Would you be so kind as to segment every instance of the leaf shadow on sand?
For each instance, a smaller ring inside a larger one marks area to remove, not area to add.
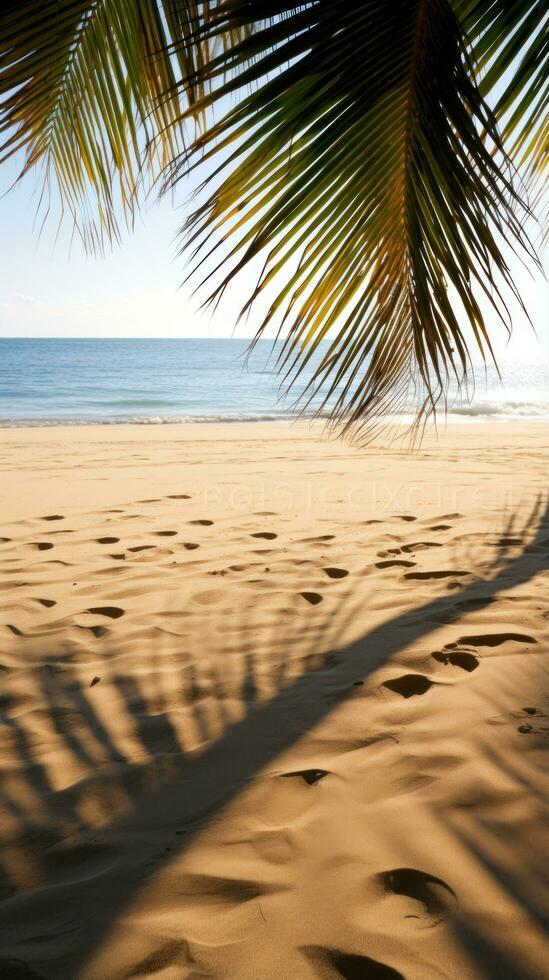
[[[0,876],[0,917],[4,925],[0,951],[0,976],[88,977],[87,966],[138,891],[191,843],[195,837],[252,779],[352,693],[355,688],[405,646],[431,634],[442,622],[457,623],[464,610],[488,604],[499,592],[525,583],[546,567],[549,508],[539,501],[525,526],[535,529],[520,552],[503,543],[485,576],[389,620],[343,648],[336,643],[343,626],[340,612],[324,616],[305,638],[298,639],[291,609],[280,619],[278,675],[271,679],[271,695],[261,693],[260,671],[254,650],[252,623],[226,641],[240,653],[241,673],[239,683],[245,712],[236,718],[226,698],[225,677],[201,663],[199,649],[182,658],[178,690],[167,691],[163,682],[161,653],[150,655],[140,682],[127,674],[111,674],[109,681],[118,705],[133,722],[134,753],[132,759],[93,701],[102,686],[97,677],[85,688],[69,650],[61,651],[58,664],[37,669],[44,720],[63,744],[66,756],[90,774],[61,790],[33,751],[39,734],[24,726],[16,706],[4,698],[1,730],[19,761],[18,776],[0,796],[14,833],[2,846]],[[455,923],[461,940],[486,976],[516,976],[517,967],[500,948],[495,950],[468,921]],[[179,697],[185,712],[177,728],[166,708],[166,697]],[[185,728],[192,729],[198,749],[185,749]],[[502,543],[516,534],[516,519],[509,521]],[[300,664],[293,664],[288,652],[301,643]],[[344,615],[352,620],[353,605],[348,603]],[[154,846],[146,830],[155,827]]]

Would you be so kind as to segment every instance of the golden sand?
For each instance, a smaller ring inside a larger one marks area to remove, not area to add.
[[[359,451],[302,424],[107,426],[0,431],[1,505],[0,548],[0,842],[1,976],[110,980],[143,976],[226,980],[504,978],[544,978],[549,958],[541,924],[548,910],[542,874],[547,795],[549,609],[547,599],[549,431],[545,425],[454,425],[411,455],[397,442]]]

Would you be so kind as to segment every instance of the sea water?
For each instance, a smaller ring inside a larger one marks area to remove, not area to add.
[[[0,426],[135,422],[139,423],[280,420],[295,416],[295,399],[303,391],[307,374],[288,396],[283,394],[271,341],[259,341],[250,357],[246,357],[248,341],[236,339],[34,339],[0,339]],[[502,381],[493,367],[478,373],[475,390],[461,396],[451,396],[448,419],[507,420],[549,419],[549,366],[543,362],[527,364],[501,361]]]

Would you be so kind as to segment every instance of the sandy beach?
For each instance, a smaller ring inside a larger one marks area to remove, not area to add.
[[[152,976],[173,980],[280,980],[545,978],[549,954],[544,928],[549,912],[543,862],[548,793],[549,701],[548,671],[549,429],[543,422],[451,425],[412,454],[395,441],[359,451],[303,423],[57,427],[0,430],[1,509],[0,540],[0,897],[1,977],[100,980]]]

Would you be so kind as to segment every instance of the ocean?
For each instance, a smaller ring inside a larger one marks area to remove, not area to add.
[[[295,397],[282,398],[270,340],[259,342],[251,357],[246,360],[247,341],[235,339],[5,339],[0,339],[0,427],[129,422],[146,424],[197,421],[281,420],[292,417]],[[450,407],[449,420],[508,420],[549,419],[549,367],[546,363],[525,364],[501,361],[502,382],[493,368],[479,374],[472,401],[454,400]]]

